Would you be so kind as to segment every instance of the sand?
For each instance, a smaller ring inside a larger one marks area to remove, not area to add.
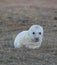
[[[13,0],[15,1],[11,0],[9,1],[7,0],[0,0],[0,65],[57,65],[57,1],[55,0],[47,0],[49,1],[45,0],[15,0],[17,1]],[[40,48],[38,49],[29,49],[24,47],[19,49],[15,49],[13,46],[13,43],[15,38],[18,33],[24,30],[26,30],[33,24],[38,24],[42,26],[43,26],[44,30],[44,36],[42,44]]]

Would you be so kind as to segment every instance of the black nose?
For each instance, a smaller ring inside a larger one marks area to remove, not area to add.
[[[36,42],[39,41],[39,38],[35,38]]]

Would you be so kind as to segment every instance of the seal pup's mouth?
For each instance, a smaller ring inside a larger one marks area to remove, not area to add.
[[[35,38],[34,40],[35,42],[39,42],[39,38]]]

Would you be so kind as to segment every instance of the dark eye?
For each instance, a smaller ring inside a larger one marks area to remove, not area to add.
[[[41,35],[41,32],[38,33]]]
[[[32,33],[35,34],[35,32]]]

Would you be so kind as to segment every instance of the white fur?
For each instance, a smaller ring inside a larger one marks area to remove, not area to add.
[[[33,25],[28,29],[30,30],[20,32],[16,37],[14,42],[14,46],[15,48],[19,48],[23,46],[24,44],[25,47],[32,48],[32,49],[39,48],[41,46],[43,35],[43,28],[39,25]],[[36,43],[35,38],[39,38],[39,42],[38,40]],[[34,36],[33,33],[33,32],[35,32]],[[41,32],[41,35],[38,33]]]

